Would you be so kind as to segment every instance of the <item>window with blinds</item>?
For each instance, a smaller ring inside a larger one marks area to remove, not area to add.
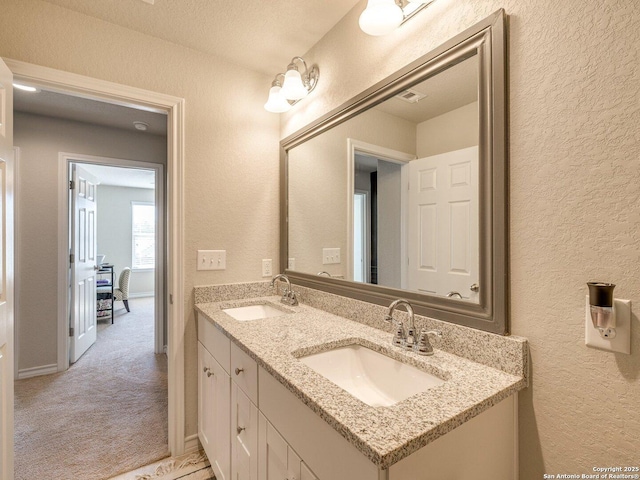
[[[146,202],[132,202],[132,269],[153,269],[155,266],[155,204]]]

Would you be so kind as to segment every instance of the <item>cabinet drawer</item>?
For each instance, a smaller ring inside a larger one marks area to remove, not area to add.
[[[258,393],[257,370],[257,366],[256,362],[237,346],[231,343],[231,366],[230,375],[233,380],[249,398],[254,404],[258,405]]]
[[[209,321],[205,318],[202,314],[198,313],[198,339],[224,369],[228,373],[230,373],[230,340]]]

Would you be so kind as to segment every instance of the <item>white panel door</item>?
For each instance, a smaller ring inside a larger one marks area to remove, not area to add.
[[[465,299],[475,299],[477,294],[469,289],[478,282],[479,265],[478,174],[478,147],[464,149],[415,160],[409,163],[409,192],[407,250],[408,254],[407,289],[438,295],[446,295],[451,292],[458,292]]]
[[[98,269],[96,255],[96,195],[97,183],[94,177],[78,165],[73,164],[72,169],[73,191],[72,189],[71,250],[73,257],[73,262],[71,266],[71,304],[70,363],[75,363],[97,339],[96,312],[96,273]]]
[[[231,391],[231,401],[232,405],[231,412],[231,442],[231,471],[233,480],[257,480],[258,474],[258,412],[257,408],[234,382],[232,382]]]
[[[12,73],[0,59],[0,478],[9,480],[13,478],[13,359],[14,352],[13,347],[13,197],[12,193],[13,121]]]

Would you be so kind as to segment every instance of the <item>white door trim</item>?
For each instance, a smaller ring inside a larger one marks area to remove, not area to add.
[[[155,192],[156,218],[155,248],[156,262],[154,277],[154,314],[155,318],[154,333],[154,352],[159,354],[164,352],[163,324],[164,308],[164,220],[165,216],[164,205],[164,165],[154,163],[88,155],[60,152],[58,162],[58,225],[59,229],[58,238],[69,238],[69,192],[68,185],[69,167],[70,163],[108,165],[108,166],[154,170],[155,174]],[[58,305],[58,371],[64,371],[69,368],[68,343],[68,320],[70,313],[70,303],[66,301],[64,305]],[[58,248],[58,298],[65,298],[66,290],[64,286],[69,285],[68,264],[69,244],[59,241]],[[66,234],[62,234],[64,227]]]
[[[353,197],[355,190],[355,176],[354,172],[356,152],[371,155],[383,160],[404,165],[417,158],[415,155],[399,151],[354,139],[348,137],[347,142],[347,172],[346,176],[347,180],[347,226],[346,273],[346,279],[350,281],[353,277]],[[404,211],[406,203],[406,192],[403,188],[402,199],[402,218],[403,226],[401,234],[401,239],[402,251],[401,258],[406,258],[406,240],[404,220]],[[406,185],[404,167],[401,171],[401,179],[402,185]],[[404,284],[405,273],[406,267],[403,261],[403,271],[402,278]]]
[[[184,341],[185,320],[184,301],[184,273],[182,269],[182,259],[184,239],[184,177],[184,99],[150,91],[49,68],[9,59],[4,59],[16,78],[29,81],[52,90],[121,105],[142,108],[168,115],[167,158],[167,246],[167,301],[166,305],[168,333],[168,411],[169,448],[172,455],[180,455],[185,451]]]

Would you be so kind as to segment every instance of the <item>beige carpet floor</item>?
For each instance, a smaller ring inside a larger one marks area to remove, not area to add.
[[[131,313],[127,313],[120,302],[116,302],[115,324],[99,322],[97,342],[67,372],[15,381],[15,480],[100,480],[149,464],[168,456],[167,406],[167,359],[165,354],[154,355],[153,336],[153,298],[130,299]]]

